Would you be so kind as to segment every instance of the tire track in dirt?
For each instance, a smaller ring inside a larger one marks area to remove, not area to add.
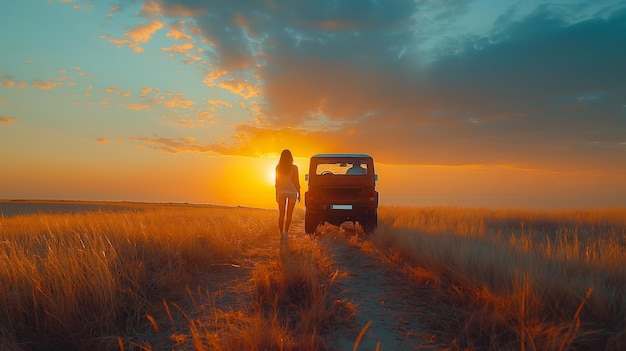
[[[358,345],[359,351],[374,350],[410,350],[441,349],[429,340],[433,333],[428,333],[419,320],[419,311],[424,307],[419,302],[421,287],[411,281],[404,275],[385,266],[359,249],[347,243],[344,235],[355,235],[354,227],[335,227],[319,235],[320,244],[326,248],[332,257],[340,278],[332,292],[335,298],[351,303],[355,308],[355,316],[353,325],[338,325],[328,338],[334,350],[352,350],[360,333],[371,321]],[[301,231],[297,223],[293,231]]]

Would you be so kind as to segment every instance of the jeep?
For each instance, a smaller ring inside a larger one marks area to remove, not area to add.
[[[305,194],[305,232],[309,234],[315,233],[317,226],[326,222],[335,225],[340,225],[346,221],[359,222],[365,233],[371,234],[377,226],[378,193],[375,188],[377,177],[374,171],[374,162],[371,156],[364,154],[318,154],[311,157],[309,171],[304,177],[308,183],[308,190]]]

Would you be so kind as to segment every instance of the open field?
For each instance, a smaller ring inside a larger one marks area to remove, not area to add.
[[[318,350],[327,343],[319,336],[336,320],[348,318],[351,314],[349,308],[328,299],[328,291],[336,274],[315,239],[305,237],[292,242],[280,252],[275,228],[276,212],[271,210],[184,205],[148,205],[132,204],[129,209],[111,211],[107,209],[88,212],[40,213],[0,218],[0,344],[3,350],[82,349],[123,350],[197,349],[226,350],[247,349]]]
[[[320,226],[318,238],[303,235],[301,211],[296,213],[290,239],[280,242],[276,228],[276,211],[270,210],[177,204],[75,203],[82,211],[70,210],[50,213],[41,210],[0,219],[0,345],[6,350],[79,349],[122,350],[282,350],[405,349],[541,350],[591,349],[618,350],[626,348],[626,210],[607,210],[556,212],[511,211],[482,209],[381,207],[379,227],[371,237],[364,237],[358,226]]]
[[[583,349],[622,350],[626,348],[626,210],[554,211],[524,211],[453,208],[384,208],[381,212],[381,224],[372,239],[377,249],[385,249],[382,260],[401,262],[406,275],[433,287],[433,299],[440,305],[451,307],[451,312],[437,314],[435,321],[456,335],[455,344],[463,348],[492,349],[551,350]]]

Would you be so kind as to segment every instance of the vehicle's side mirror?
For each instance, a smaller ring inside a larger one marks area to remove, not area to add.
[[[375,174],[374,179],[375,177],[375,181],[378,181],[378,174]]]
[[[309,181],[309,174],[305,174],[305,181]]]

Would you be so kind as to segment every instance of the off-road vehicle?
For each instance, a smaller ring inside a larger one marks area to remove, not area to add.
[[[305,194],[305,232],[311,234],[315,232],[318,225],[326,222],[336,225],[340,225],[347,221],[358,222],[366,233],[371,233],[377,226],[378,193],[375,188],[377,177],[374,171],[374,162],[371,156],[364,154],[318,154],[311,157],[309,171],[305,178],[308,182],[308,190]]]

